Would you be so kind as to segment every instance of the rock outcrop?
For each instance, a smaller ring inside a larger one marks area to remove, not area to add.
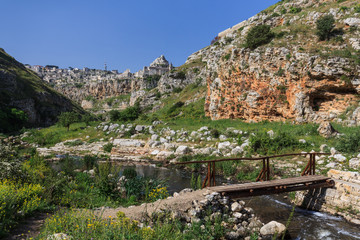
[[[360,32],[356,28],[360,19],[354,7],[355,1],[347,1],[346,5],[331,1],[311,1],[280,2],[245,21],[221,33],[213,44],[191,55],[188,59],[186,64],[190,65],[196,62],[204,62],[207,70],[207,93],[205,107],[206,115],[212,119],[239,118],[248,121],[260,121],[264,120],[279,121],[290,119],[300,122],[320,122],[324,120],[331,120],[342,121],[341,114],[346,111],[349,106],[357,105],[356,100],[360,91],[360,63],[359,55],[356,51]],[[268,45],[258,47],[254,50],[243,47],[248,33],[251,28],[262,24],[271,26],[276,36]],[[316,21],[326,14],[332,14],[335,19],[337,30],[333,32],[332,40],[319,42],[316,34]],[[320,8],[325,5],[329,5],[329,11],[325,14]]]
[[[360,224],[360,176],[359,172],[349,172],[332,169],[328,172],[328,176],[332,178],[335,182],[335,188],[317,189],[306,191],[300,191],[296,192],[295,203],[307,209],[319,211],[323,211],[343,216],[347,220],[356,224]]]
[[[0,104],[1,110],[8,108],[15,108],[24,111],[28,117],[28,126],[48,126],[57,122],[57,116],[62,112],[72,111],[83,112],[81,108],[75,104],[70,100],[45,84],[36,74],[17,61],[2,49],[0,49]]]

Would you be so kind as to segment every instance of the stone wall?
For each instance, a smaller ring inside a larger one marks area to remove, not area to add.
[[[335,187],[333,188],[318,189],[307,191],[300,191],[296,192],[295,203],[307,209],[328,212],[332,214],[343,216],[346,220],[356,224],[360,224],[360,172],[348,172],[331,169],[328,173],[328,176],[332,178],[335,182]]]

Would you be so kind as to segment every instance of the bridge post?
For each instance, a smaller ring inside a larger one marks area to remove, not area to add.
[[[202,188],[206,187],[215,186],[216,186],[215,175],[215,161],[210,161],[212,162],[208,162],[208,165],[207,174],[202,185]]]
[[[270,159],[269,157],[265,157],[262,159],[263,165],[263,166],[260,173],[259,174],[256,180],[257,181],[269,181],[270,179],[270,163],[269,159]]]
[[[308,163],[302,173],[301,176],[308,175],[315,175],[316,166],[316,162],[315,159],[316,155],[317,154],[313,153],[308,154],[310,155],[310,159],[309,159]]]

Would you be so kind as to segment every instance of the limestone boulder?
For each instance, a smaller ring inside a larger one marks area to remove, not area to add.
[[[330,122],[326,121],[325,121],[323,122],[322,122],[317,130],[320,135],[326,138],[334,137],[337,136],[338,132],[334,129]]]
[[[277,234],[278,236],[284,233],[286,229],[285,225],[275,221],[271,221],[263,226],[260,230],[260,234],[264,236],[269,235],[273,235]]]
[[[132,139],[114,139],[113,143],[115,146],[122,147],[143,147],[145,145],[144,141]]]
[[[180,146],[176,149],[175,154],[179,155],[183,155],[187,154],[191,152],[191,150],[188,146],[182,145]]]

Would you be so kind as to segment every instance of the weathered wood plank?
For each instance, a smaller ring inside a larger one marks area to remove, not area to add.
[[[283,186],[287,186],[303,184],[307,184],[321,182],[325,182],[331,178],[317,175],[310,175],[308,176],[297,177],[291,178],[274,180],[263,182],[255,182],[240,184],[236,184],[225,186],[210,187],[209,189],[212,191],[221,192],[228,192],[241,191],[251,189],[272,188]]]

